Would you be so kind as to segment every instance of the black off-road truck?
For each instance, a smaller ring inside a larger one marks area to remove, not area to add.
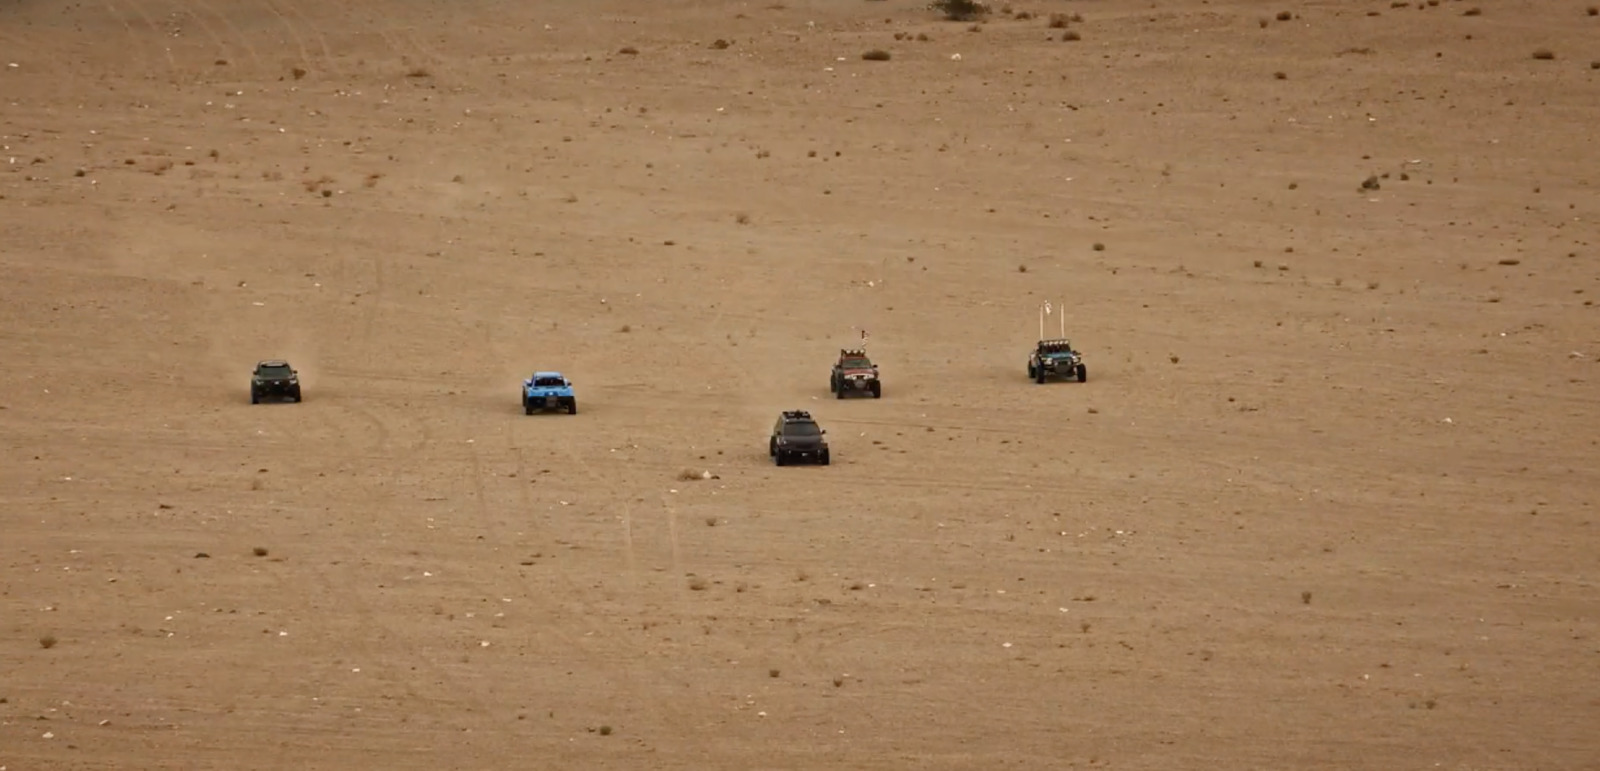
[[[773,428],[769,444],[769,452],[778,466],[790,465],[797,461],[809,460],[821,465],[830,465],[830,448],[824,436],[825,432],[806,410],[782,411]]]
[[[251,391],[251,404],[258,404],[264,399],[276,398],[281,399],[287,398],[297,403],[302,401],[302,393],[297,371],[284,360],[262,360],[256,365],[252,374]]]

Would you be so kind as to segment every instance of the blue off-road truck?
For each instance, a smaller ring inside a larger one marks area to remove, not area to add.
[[[531,415],[536,411],[555,409],[564,409],[569,414],[576,414],[577,408],[574,390],[571,382],[562,373],[553,371],[538,371],[522,382],[522,403],[526,415]]]

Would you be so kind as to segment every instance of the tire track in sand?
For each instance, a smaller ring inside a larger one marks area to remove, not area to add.
[[[279,14],[284,24],[290,28],[298,36],[295,25],[288,17],[293,16],[302,20],[304,26],[314,38],[323,55],[323,59],[329,71],[336,77],[343,78],[344,74],[338,63],[338,59],[322,33],[317,22],[304,13],[295,0],[277,0],[286,9],[286,13]],[[273,6],[273,0],[266,0],[269,7]]]
[[[208,14],[216,19],[236,37],[239,45],[244,49],[257,69],[262,72],[269,71],[256,49],[244,34],[231,20],[228,16],[218,11],[206,0],[190,0],[193,4],[193,8]],[[219,34],[204,19],[199,12],[190,14],[208,33],[227,57],[231,59],[232,49],[225,36]]]
[[[125,15],[111,0],[101,0],[101,4],[106,10],[108,16],[117,20],[126,31],[129,42],[128,50],[135,58],[134,68],[140,72],[148,72],[151,68],[147,57],[143,49],[143,42],[141,37]],[[176,64],[168,51],[169,74],[176,74]],[[148,17],[144,17],[145,24],[152,30],[160,34],[159,28],[155,27]],[[138,15],[143,16],[142,12]]]
[[[377,34],[383,39],[386,47],[397,57],[402,68],[410,67],[414,64],[409,51],[425,60],[431,58],[427,51],[413,45],[408,46],[395,36],[393,25],[389,22],[390,16],[383,7],[375,5],[367,0],[347,0],[340,5],[349,11],[360,7],[362,17],[357,24],[360,29]]]
[[[572,610],[554,598],[583,598],[591,589],[576,582],[569,571],[558,565],[549,573],[561,586],[549,587],[533,580],[521,569],[511,567],[524,600],[549,617],[538,623],[538,629],[558,638],[561,650],[588,659],[596,672],[608,673],[616,681],[612,686],[620,699],[636,699],[636,703],[643,703],[645,694],[638,686],[628,662],[643,660],[643,652],[620,641],[615,629],[609,630],[594,620],[592,613],[581,607]],[[496,494],[485,480],[491,478],[484,460],[484,449],[477,441],[468,445],[468,474],[471,478],[475,524],[498,546],[515,544],[531,532],[534,539],[553,545],[557,543],[555,535],[536,525],[533,517],[518,522],[525,535],[521,536],[497,512],[490,496]],[[510,483],[515,487],[515,511],[528,515],[536,504],[528,490],[527,463],[511,429],[502,432],[517,474]],[[571,631],[575,624],[580,631]]]
[[[293,43],[299,52],[299,62],[308,70],[314,66],[313,58],[297,28],[276,6],[273,0],[261,0],[261,7],[265,10],[284,27]]]
[[[354,634],[341,636],[331,632],[305,632],[326,643],[315,648],[341,652],[345,659],[364,656],[366,661],[376,661],[385,655],[397,653],[416,670],[429,676],[434,686],[455,691],[460,695],[459,701],[487,715],[489,711],[474,689],[463,684],[460,679],[410,646],[393,644],[407,639],[400,628],[384,620],[384,616],[366,598],[363,585],[347,571],[337,574],[329,565],[310,561],[293,562],[297,572],[304,569],[321,592],[322,609],[329,612],[338,611],[358,631]],[[426,695],[404,671],[396,667],[385,681],[397,685],[418,714],[429,714],[428,705],[441,701],[437,696]],[[318,679],[318,684],[335,685],[349,677],[345,665],[330,658],[319,668],[325,671]],[[269,576],[280,590],[275,596],[283,599],[304,591],[304,586],[279,572],[271,571]],[[257,537],[252,540],[258,543],[269,542],[270,536],[262,526],[248,523],[265,522],[267,518],[237,517],[233,521],[243,523]],[[384,672],[367,663],[363,668],[376,675]],[[302,630],[284,630],[299,638]]]
[[[632,528],[632,508],[629,491],[619,488],[618,479],[608,479],[590,462],[581,457],[566,443],[561,443],[562,451],[576,468],[582,469],[593,490],[617,490],[622,507],[624,554],[632,579],[634,610],[642,613],[650,608],[642,603],[641,585],[637,579],[637,565]],[[580,620],[586,630],[580,639],[598,641],[601,655],[610,657],[610,662],[633,662],[649,660],[647,645],[612,642],[613,638],[591,615],[581,612],[568,616]],[[504,433],[508,450],[516,460],[518,496],[522,511],[531,511],[534,505],[527,481],[526,449],[517,437],[522,421],[514,421]],[[674,514],[668,531],[672,560],[672,595],[680,611],[679,620],[689,619],[688,587],[681,581],[683,574]],[[683,741],[703,735],[703,727],[692,722],[690,712],[673,711],[661,718],[672,735]],[[653,679],[658,686],[673,693],[691,692],[696,685],[689,680],[669,674],[670,669],[652,668]],[[646,701],[640,682],[625,674],[624,685],[640,695],[640,704]],[[563,579],[573,596],[580,596],[585,589],[563,573]],[[672,509],[663,498],[664,508]],[[611,669],[627,669],[622,666]]]

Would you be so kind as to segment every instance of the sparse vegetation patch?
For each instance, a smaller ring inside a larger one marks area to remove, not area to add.
[[[988,6],[977,0],[934,0],[929,6],[934,10],[943,13],[946,19],[954,21],[975,21],[988,15],[990,11]]]

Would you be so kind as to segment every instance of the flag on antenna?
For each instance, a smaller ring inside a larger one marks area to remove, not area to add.
[[[1044,305],[1044,312],[1048,315],[1052,313],[1052,307],[1051,303],[1047,301]]]
[[[869,336],[867,331],[863,329],[860,333],[861,338],[864,342]]]

